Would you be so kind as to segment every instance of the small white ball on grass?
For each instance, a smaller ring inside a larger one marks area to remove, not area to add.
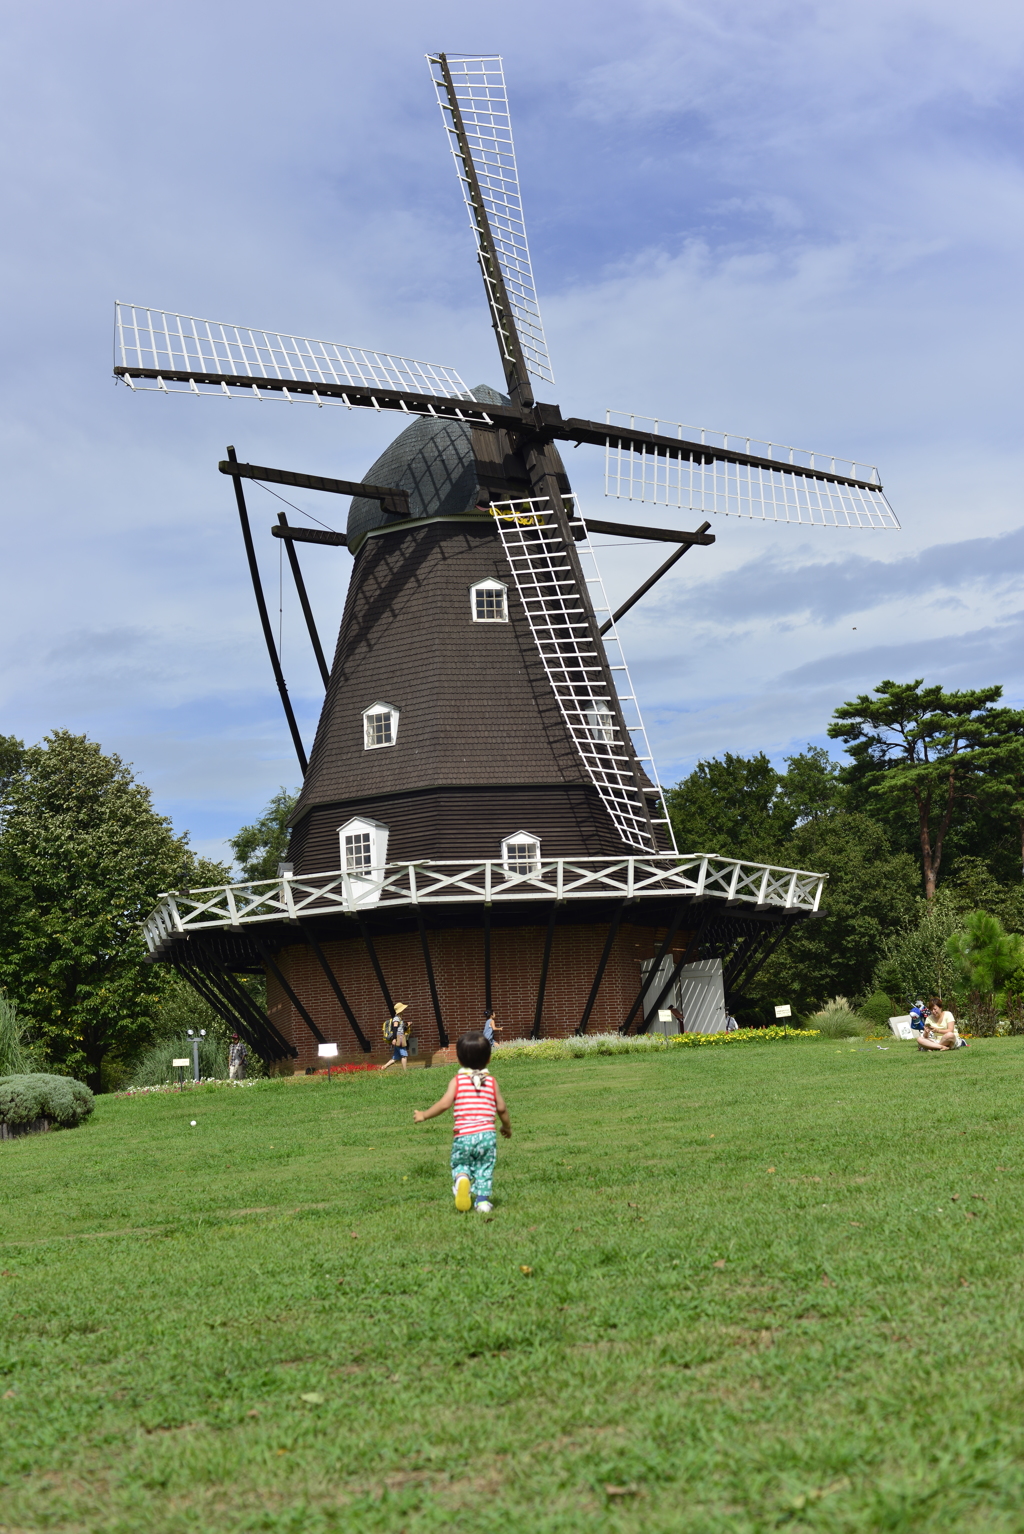
[[[194,1121],[190,1121],[190,1127],[196,1127],[197,1121],[193,1120]]]

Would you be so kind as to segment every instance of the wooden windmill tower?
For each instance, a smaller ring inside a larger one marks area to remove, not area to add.
[[[436,55],[429,62],[473,229],[505,386],[468,388],[452,369],[369,351],[118,304],[116,374],[132,387],[393,411],[410,421],[358,484],[239,462],[233,448],[219,468],[232,479],[266,640],[305,781],[292,820],[291,858],[274,881],[168,894],[145,927],[153,959],[172,963],[264,1057],[312,1064],[321,1041],[358,1056],[381,1044],[380,1020],[402,999],[423,1053],[444,1047],[493,1005],[512,1034],[644,1028],[685,992],[690,1026],[720,1027],[724,1006],[793,925],[818,911],[823,878],[676,847],[615,623],[691,546],[713,544],[706,521],[692,532],[582,517],[556,444],[589,443],[606,449],[607,493],[692,510],[843,526],[896,526],[875,470],[770,444],[650,421],[564,419],[557,406],[536,401],[531,379],[553,382],[527,248],[501,60]],[[243,489],[246,478],[353,496],[344,535],[279,524],[325,685],[325,702],[308,762],[290,704],[264,601]],[[328,667],[301,579],[296,543],[346,545],[354,560],[334,661]],[[610,612],[588,535],[595,531],[671,543],[672,555],[616,613]],[[268,977],[268,1012],[256,1008],[237,975],[261,968]]]

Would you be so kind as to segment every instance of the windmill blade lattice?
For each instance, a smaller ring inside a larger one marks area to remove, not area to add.
[[[680,437],[680,451],[610,440],[606,443],[605,492],[608,496],[688,510],[808,525],[886,529],[899,529],[899,523],[881,488],[876,468],[826,455],[718,432],[608,410],[607,424]],[[778,460],[778,468],[733,461],[725,456],[731,452]],[[696,444],[723,455],[706,461]],[[848,479],[877,482],[873,484],[843,483]]]
[[[448,398],[469,396],[469,390],[454,368],[337,343],[267,331],[115,302],[115,354],[132,388],[161,388],[166,392],[228,392],[226,383],[201,388],[194,377],[176,388],[160,380],[132,378],[131,372],[234,376],[285,384],[289,382],[360,389],[385,389]],[[290,398],[313,398],[307,392]]]
[[[502,62],[499,56],[475,57],[445,55],[501,271],[527,366],[533,376],[554,383],[535,286],[525,227]],[[471,181],[451,118],[448,93],[438,57],[427,57],[478,248],[484,250],[474,208]],[[495,296],[489,292],[491,304],[495,309]],[[507,361],[515,360],[506,347]]]

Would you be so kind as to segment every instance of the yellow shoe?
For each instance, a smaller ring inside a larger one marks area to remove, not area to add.
[[[470,1178],[466,1175],[462,1175],[457,1178],[454,1186],[455,1204],[457,1211],[466,1212],[472,1208],[472,1199]]]

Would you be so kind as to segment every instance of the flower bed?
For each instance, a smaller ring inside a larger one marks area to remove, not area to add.
[[[197,1082],[189,1078],[180,1083],[168,1083],[126,1088],[110,1095],[118,1097],[130,1097],[163,1093],[201,1087],[251,1087],[259,1084],[262,1078],[235,1080],[216,1078],[202,1078]]]
[[[657,1052],[674,1049],[757,1042],[767,1043],[792,1038],[817,1037],[817,1030],[797,1029],[783,1025],[761,1029],[707,1034],[689,1033],[666,1036],[659,1034],[636,1035],[604,1034],[576,1036],[562,1039],[535,1040],[524,1038],[498,1043],[493,1050],[493,1058],[563,1059],[599,1054],[625,1054]]]

